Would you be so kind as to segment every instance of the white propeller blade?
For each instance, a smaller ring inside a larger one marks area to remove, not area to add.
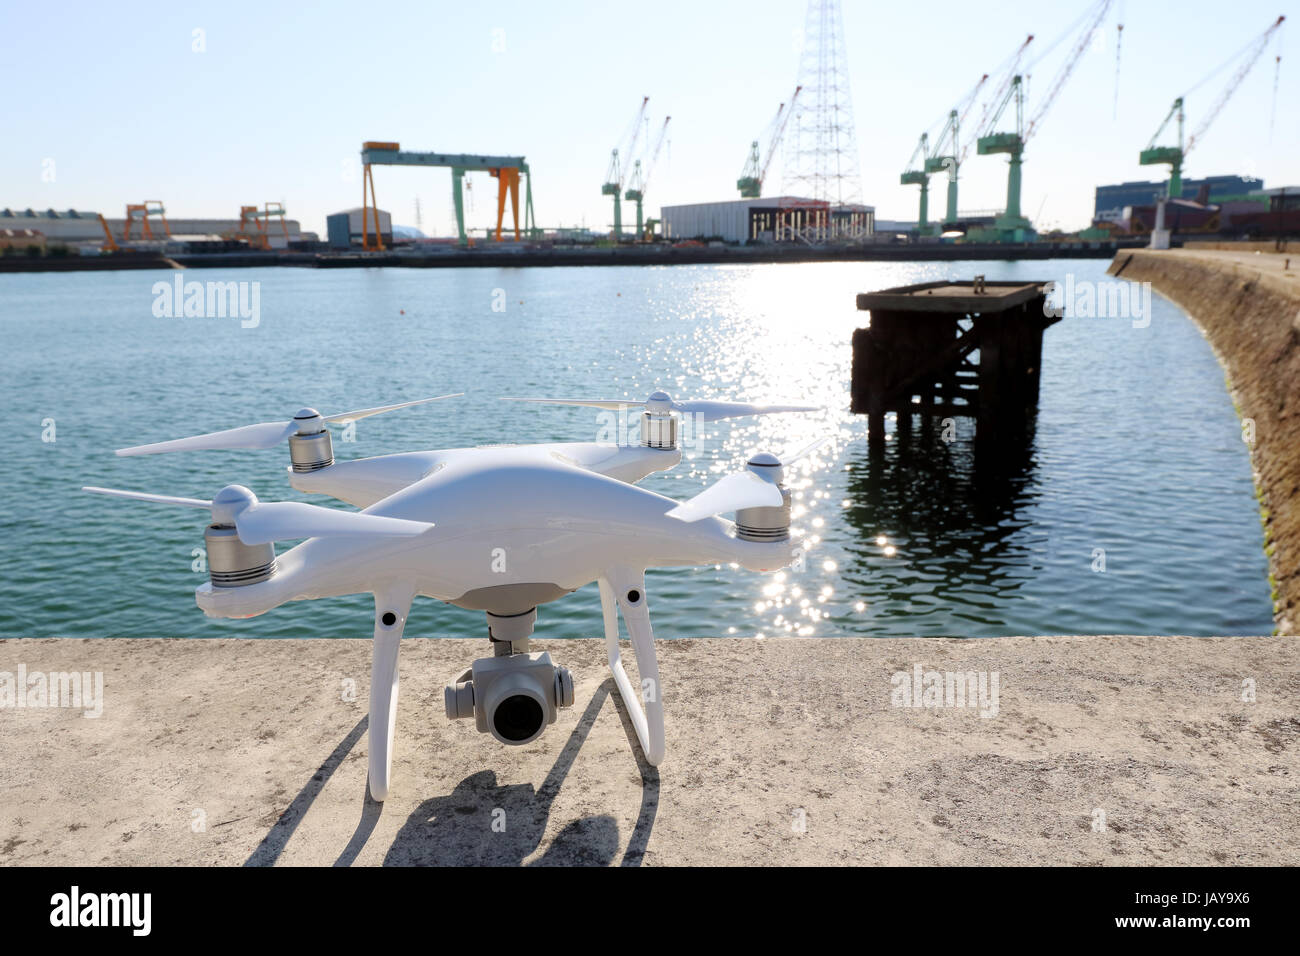
[[[419,400],[364,409],[322,417],[324,421],[330,423],[341,423],[358,420],[375,415],[391,411],[461,396],[465,393],[452,393],[450,394]]]
[[[820,407],[799,405],[763,405],[750,403],[706,400],[673,401],[661,395],[660,399],[673,411],[689,414],[700,414],[705,421],[715,421],[728,418],[787,412],[819,411]],[[653,405],[656,398],[653,394],[648,401],[526,398],[508,398],[502,400],[547,404],[592,407],[608,410]]]
[[[269,422],[240,427],[196,436],[118,449],[116,455],[124,457],[183,451],[239,449],[265,449],[273,447],[288,438],[296,428],[294,422]]]
[[[203,500],[190,498],[167,496],[89,486],[84,486],[82,490],[87,492],[129,499],[202,508],[210,508],[213,503],[209,500]]]
[[[763,405],[747,403],[707,400],[695,400],[697,401],[673,402],[672,406],[675,411],[691,414],[700,414],[705,421],[715,421],[728,418],[779,413],[818,411],[819,407],[796,405]]]
[[[832,440],[832,436],[825,436],[809,444],[794,453],[785,453],[779,458],[783,467],[787,467],[809,456]]]
[[[218,495],[226,501],[203,500],[86,486],[82,491],[122,498],[214,510],[213,520],[227,524],[232,518],[240,540],[249,545],[304,538],[340,536],[416,536],[434,527],[433,523],[346,511],[296,502],[261,502],[247,489],[231,486]],[[214,511],[223,509],[223,519],[218,519]]]
[[[630,400],[607,400],[559,399],[531,398],[503,398],[502,401],[528,402],[532,403],[588,407],[610,410],[632,407],[643,407],[645,402]]]
[[[259,502],[236,515],[235,522],[240,540],[251,545],[276,541],[329,536],[416,536],[435,526],[431,523],[379,516],[328,508],[297,502]]]
[[[284,441],[298,429],[297,421],[285,421],[261,423],[194,436],[118,449],[116,455],[124,457],[186,451],[215,450],[268,449]],[[321,417],[322,422],[335,424],[353,421],[390,411],[459,396],[462,392],[437,397],[352,411]]]
[[[735,511],[739,509],[758,507],[782,507],[783,496],[775,484],[750,471],[743,471],[726,476],[699,494],[667,512],[668,516],[687,522],[695,522],[704,518]]]

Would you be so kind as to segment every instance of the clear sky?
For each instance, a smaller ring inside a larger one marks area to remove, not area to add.
[[[612,210],[599,190],[610,155],[646,94],[654,126],[671,113],[671,135],[647,193],[648,206],[732,198],[749,147],[796,84],[804,0],[669,0],[640,4],[589,2],[379,2],[46,3],[0,0],[0,62],[6,67],[0,206],[90,209],[121,217],[125,203],[162,198],[172,216],[237,217],[239,205],[281,200],[304,228],[323,232],[326,213],[360,204],[359,146],[364,139],[398,140],[405,148],[526,155],[532,168],[538,224],[608,227]],[[1272,131],[1274,47],[1270,48],[1188,160],[1186,175],[1253,174],[1271,186],[1300,184],[1300,64],[1286,56],[1296,0],[1116,0],[1124,27],[1117,116],[1114,111],[1116,17],[1112,14],[1025,152],[1023,208],[1041,227],[1087,225],[1096,184],[1162,177],[1136,161],[1176,95],[1189,89],[1283,13],[1283,64]],[[966,90],[1033,31],[1039,56],[1079,16],[1090,0],[929,0],[925,3],[842,0],[865,201],[883,218],[915,218],[917,189],[897,183],[920,133],[940,120]],[[452,225],[449,171],[379,167],[375,174],[379,202],[400,224],[413,224],[418,196],[426,233],[449,234]],[[962,209],[1002,207],[1006,160],[972,156],[963,169]],[[477,173],[470,223],[485,226],[494,217],[495,181]],[[1067,50],[1064,42],[1031,70],[1029,113]],[[1231,72],[1227,70],[1188,99],[1189,129],[1195,128]],[[764,193],[779,191],[776,169]]]

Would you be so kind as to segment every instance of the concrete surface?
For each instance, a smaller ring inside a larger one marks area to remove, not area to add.
[[[6,673],[103,672],[103,716],[63,707],[0,708],[0,864],[818,864],[1295,864],[1300,857],[1300,638],[1057,637],[956,640],[791,639],[659,641],[667,715],[668,756],[656,771],[641,761],[596,640],[536,642],[574,670],[577,703],[534,745],[509,749],[443,716],[442,685],[487,648],[486,641],[405,640],[393,793],[382,807],[365,797],[369,641],[0,640],[0,690]],[[894,707],[892,676],[917,666],[924,670],[998,673],[998,709]]]
[[[1228,387],[1243,423],[1243,436],[1254,434],[1250,449],[1270,570],[1277,633],[1294,634],[1300,631],[1300,254],[1234,250],[1187,249],[1163,251],[1139,250],[1117,254],[1108,271],[1129,280],[1146,281],[1185,310],[1200,326],[1225,370]]]

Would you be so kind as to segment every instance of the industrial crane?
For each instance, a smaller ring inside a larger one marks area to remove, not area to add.
[[[909,161],[906,169],[900,176],[900,185],[920,185],[920,199],[917,231],[918,235],[930,235],[931,231],[928,221],[928,188],[929,176],[925,169],[926,162],[929,157],[928,144],[928,133],[922,133],[918,143]]]
[[[761,196],[762,187],[772,160],[778,149],[790,116],[794,110],[795,103],[802,87],[797,85],[788,104],[780,104],[777,113],[769,127],[772,131],[768,144],[765,158],[760,157],[759,140],[754,140],[751,144],[750,153],[741,175],[736,184],[742,198],[757,198]]]
[[[634,168],[629,180],[629,186],[624,197],[627,201],[634,201],[636,205],[636,238],[642,238],[644,234],[643,217],[643,199],[662,146],[665,140],[671,116],[667,116],[664,121],[645,165],[639,157],[635,162]]]
[[[1095,0],[1079,21],[1082,25],[1075,35],[1075,43],[1048,88],[1048,92],[1026,124],[1023,76],[1017,72],[995,110],[992,119],[977,141],[977,152],[981,155],[1004,153],[1009,155],[1006,208],[1003,214],[994,224],[1000,240],[1020,241],[1033,236],[1033,225],[1021,212],[1021,170],[1024,146],[1040,128],[1047,114],[1092,41],[1093,37],[1113,5],[1113,0]],[[1006,108],[1014,100],[1016,123],[1014,132],[993,132]]]
[[[956,107],[949,112],[948,118],[934,145],[933,150],[925,160],[924,171],[929,174],[947,172],[948,178],[946,215],[943,223],[950,225],[958,220],[958,175],[960,164],[964,161],[965,151],[959,148],[959,131],[985,82],[990,78],[986,72]]]
[[[1182,167],[1186,156],[1200,140],[1258,61],[1271,39],[1284,22],[1285,16],[1279,16],[1271,26],[1252,40],[1248,45],[1197,83],[1188,93],[1200,87],[1229,64],[1236,63],[1237,68],[1191,137],[1184,143],[1184,126],[1185,122],[1184,99],[1187,93],[1175,99],[1170,110],[1145,149],[1140,152],[1139,165],[1169,165],[1170,173],[1166,194],[1166,198],[1177,199],[1182,196]],[[1155,146],[1171,122],[1176,118],[1177,146]]]
[[[602,195],[609,195],[613,197],[614,220],[613,227],[613,236],[616,241],[622,238],[621,199],[623,189],[624,173],[620,162],[619,147],[612,149],[610,162],[601,191]],[[634,154],[648,103],[649,97],[644,96],[633,122],[629,137],[625,135],[624,139],[628,144],[625,155],[630,156]]]
[[[1007,151],[1011,156],[1008,185],[1008,201],[1004,216],[1009,215],[1014,205],[1014,215],[1019,221],[1020,173],[1020,154],[1023,147],[1022,135],[1023,117],[1022,78],[1020,71],[1021,62],[1034,37],[1031,33],[997,72],[1000,78],[996,89],[984,105],[975,134],[977,154],[984,155]],[[993,132],[1007,106],[1014,99],[1016,103],[1017,122],[1015,133],[997,134]],[[964,160],[971,144],[969,140],[963,147],[959,160]]]

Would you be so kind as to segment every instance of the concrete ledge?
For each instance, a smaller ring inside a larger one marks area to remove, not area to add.
[[[669,755],[657,772],[640,761],[597,640],[538,642],[575,671],[576,703],[535,745],[509,749],[442,715],[442,685],[487,648],[485,641],[404,640],[393,794],[382,807],[366,799],[366,719],[370,641],[0,640],[0,672],[102,671],[105,708],[97,720],[67,708],[0,709],[0,864],[710,864],[1294,864],[1300,856],[1300,638],[1059,637],[980,640],[660,640]],[[983,718],[976,709],[892,707],[891,674],[923,670],[998,672],[997,715]],[[1255,684],[1256,701],[1242,701],[1246,680]],[[1096,810],[1105,811],[1106,829],[1093,831]]]

